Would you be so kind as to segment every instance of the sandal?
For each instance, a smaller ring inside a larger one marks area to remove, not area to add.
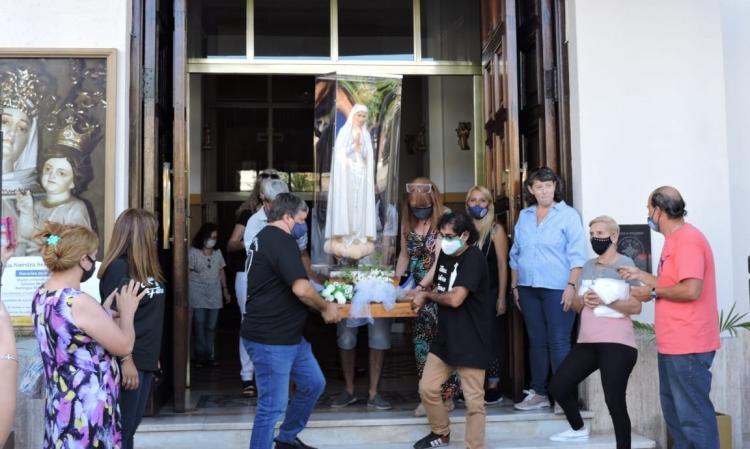
[[[256,387],[253,381],[249,381],[243,381],[243,385],[242,394],[245,397],[251,398],[256,397],[257,393]]]

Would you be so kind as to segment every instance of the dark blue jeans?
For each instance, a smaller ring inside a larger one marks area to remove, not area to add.
[[[273,443],[274,426],[280,417],[285,416],[276,440],[281,442],[292,443],[300,432],[304,429],[315,405],[325,388],[325,378],[311,350],[310,344],[304,339],[297,345],[269,345],[257,343],[243,338],[242,342],[249,354],[255,368],[255,376],[258,393],[257,408],[250,441],[250,449],[271,449]],[[295,393],[290,402],[288,393],[290,379],[296,386]]]
[[[529,340],[529,351],[531,378],[530,387],[539,395],[547,395],[547,380],[549,373],[550,365],[554,374],[570,351],[572,329],[575,319],[575,313],[571,310],[564,313],[561,302],[563,290],[525,287],[519,286],[518,288],[522,312]]]
[[[194,351],[195,357],[198,362],[204,362],[213,359],[213,353],[216,327],[220,309],[197,308],[193,308],[193,323]]]
[[[152,372],[138,370],[139,382],[138,388],[134,390],[126,390],[121,387],[119,401],[121,416],[122,449],[133,449],[133,441],[134,435],[141,421],[149,398],[153,376]]]
[[[719,449],[718,427],[714,408],[709,397],[712,375],[710,370],[715,352],[678,355],[658,354],[658,362],[661,408],[669,431],[674,441],[672,449]]]

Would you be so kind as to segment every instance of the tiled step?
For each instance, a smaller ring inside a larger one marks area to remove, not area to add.
[[[300,438],[308,444],[321,447],[367,447],[374,444],[373,449],[380,447],[402,447],[407,448],[430,431],[426,418],[416,418],[407,411],[369,412],[343,412],[314,413],[305,430],[300,434]],[[159,449],[163,448],[200,449],[211,447],[226,449],[245,449],[248,445],[252,426],[253,414],[245,411],[237,413],[173,415],[144,419],[136,435],[136,446],[140,449]],[[525,412],[514,412],[511,407],[494,407],[487,410],[486,440],[498,448],[531,448],[545,443],[549,447],[563,448],[568,446],[558,443],[551,447],[547,437],[568,427],[564,417],[547,411]],[[464,436],[465,424],[464,409],[457,409],[451,413],[452,429],[451,439],[460,446]],[[595,448],[614,447],[614,445],[589,446]],[[584,419],[590,420],[591,414],[584,411]],[[591,444],[598,444],[595,437]],[[535,442],[529,447],[529,441]]]
[[[550,441],[547,439],[516,439],[496,441],[498,440],[488,440],[486,443],[486,449],[595,449],[612,449],[616,448],[614,436],[610,435],[597,435],[592,437],[586,442],[564,443]],[[356,445],[356,449],[411,449],[413,444],[405,443],[389,444],[368,444]],[[656,443],[638,435],[633,435],[631,444],[632,449],[651,449],[656,448]],[[460,449],[464,448],[463,442],[459,441],[452,441],[448,448],[453,449]],[[324,449],[338,449],[351,448],[351,445],[327,445]]]

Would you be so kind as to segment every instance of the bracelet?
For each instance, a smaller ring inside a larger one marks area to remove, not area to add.
[[[572,282],[568,282],[567,285],[572,286],[574,288],[576,288],[576,284]]]
[[[126,361],[132,359],[132,354],[130,354],[126,356],[120,358],[120,361],[121,363]]]
[[[6,354],[4,355],[0,355],[0,360],[4,360],[11,361],[18,363],[17,357],[11,354]]]
[[[512,286],[510,287],[511,291],[516,290],[517,290],[517,286]]]

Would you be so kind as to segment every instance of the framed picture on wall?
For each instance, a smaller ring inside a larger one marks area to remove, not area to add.
[[[3,252],[2,299],[17,325],[30,324],[30,301],[36,288],[46,279],[47,273],[34,235],[49,221],[86,226],[96,232],[99,238],[99,260],[112,230],[114,216],[116,49],[0,49],[0,110],[2,114],[2,194]]]

